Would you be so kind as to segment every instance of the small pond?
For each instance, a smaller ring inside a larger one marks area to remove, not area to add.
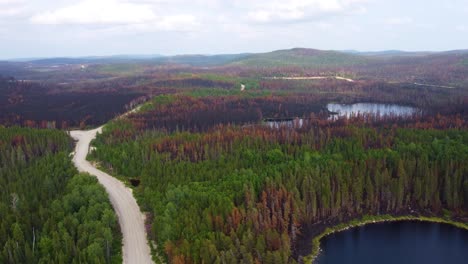
[[[321,240],[321,253],[314,263],[321,264],[344,264],[349,263],[372,264],[378,263],[381,264],[411,264],[415,263],[434,264],[443,264],[447,263],[456,264],[464,264],[468,263],[468,231],[445,224],[422,222],[391,222],[385,223],[373,224],[355,228],[342,232],[336,233],[326,237]]]

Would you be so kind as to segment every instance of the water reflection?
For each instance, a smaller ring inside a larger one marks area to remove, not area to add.
[[[343,116],[350,117],[358,115],[373,115],[381,117],[388,116],[409,117],[416,113],[420,113],[419,109],[412,107],[393,104],[360,103],[352,104],[343,104],[329,103],[327,106],[328,113],[324,113],[322,112],[318,113],[318,117],[323,117],[330,113],[329,120],[337,120],[338,118]],[[293,118],[267,118],[263,120],[265,125],[271,128],[277,129],[282,128],[301,128],[305,126],[310,119],[311,118],[302,118],[297,117]]]
[[[304,119],[300,118],[291,118],[287,119],[268,119],[264,120],[265,124],[266,125],[270,128],[274,128],[277,129],[282,127],[293,128],[301,128],[304,124]]]
[[[329,103],[327,106],[327,109],[334,114],[340,116],[345,116],[350,117],[354,115],[363,114],[370,114],[382,116],[400,116],[405,117],[410,116],[418,112],[418,109],[413,107],[397,105],[395,104],[386,104],[366,103],[344,104]]]

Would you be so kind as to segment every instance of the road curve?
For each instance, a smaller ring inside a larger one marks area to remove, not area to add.
[[[131,189],[126,187],[123,183],[106,173],[97,169],[89,162],[85,159],[89,150],[90,142],[95,138],[97,133],[102,131],[102,126],[96,129],[87,131],[70,131],[70,135],[77,141],[73,161],[75,165],[80,172],[86,172],[97,177],[98,181],[104,186],[109,196],[110,200],[117,215],[123,237],[123,263],[128,264],[146,264],[153,263],[151,256],[151,252],[148,243],[144,226],[144,216],[141,212],[139,207],[133,196]]]

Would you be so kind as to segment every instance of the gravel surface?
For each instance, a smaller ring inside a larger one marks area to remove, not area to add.
[[[95,138],[97,133],[102,131],[102,126],[96,129],[87,131],[71,131],[70,134],[77,141],[75,149],[75,154],[73,158],[73,162],[80,172],[86,172],[97,177],[98,181],[104,186],[109,196],[110,200],[117,215],[123,237],[123,262],[127,264],[140,264],[153,263],[151,256],[151,252],[148,243],[144,226],[144,215],[142,214],[138,205],[132,194],[132,190],[128,188],[120,181],[106,173],[97,169],[89,162],[86,159],[91,141]]]

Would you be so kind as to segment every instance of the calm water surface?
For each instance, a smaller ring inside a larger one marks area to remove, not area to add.
[[[383,116],[387,115],[406,116],[411,116],[412,114],[420,112],[417,108],[392,104],[361,103],[351,104],[344,104],[329,103],[327,106],[328,111],[338,113],[338,116],[350,116],[360,114],[373,114]],[[271,128],[289,127],[290,128],[294,127],[299,128],[304,125],[304,119],[300,118],[295,118],[291,120],[271,121],[266,121],[264,124]],[[338,117],[334,115],[330,118],[332,119]]]
[[[418,112],[417,108],[392,104],[383,104],[367,103],[345,104],[340,104],[330,103],[327,105],[327,109],[332,112],[336,112],[340,115],[344,115],[349,116],[359,114],[357,113],[364,114],[371,114],[388,115],[409,116],[414,113]]]
[[[361,227],[355,228],[328,236],[321,240],[321,247],[322,251],[317,259],[314,263],[325,264],[345,264],[349,263],[370,264],[468,264],[468,231],[456,228],[452,226],[434,223],[414,222],[395,222],[393,223],[386,223],[374,224]]]
[[[295,127],[298,128],[302,127],[304,123],[304,119],[300,118],[294,118],[296,119],[285,121],[266,121],[265,123],[268,127],[273,128],[277,128],[286,127],[291,128]]]

